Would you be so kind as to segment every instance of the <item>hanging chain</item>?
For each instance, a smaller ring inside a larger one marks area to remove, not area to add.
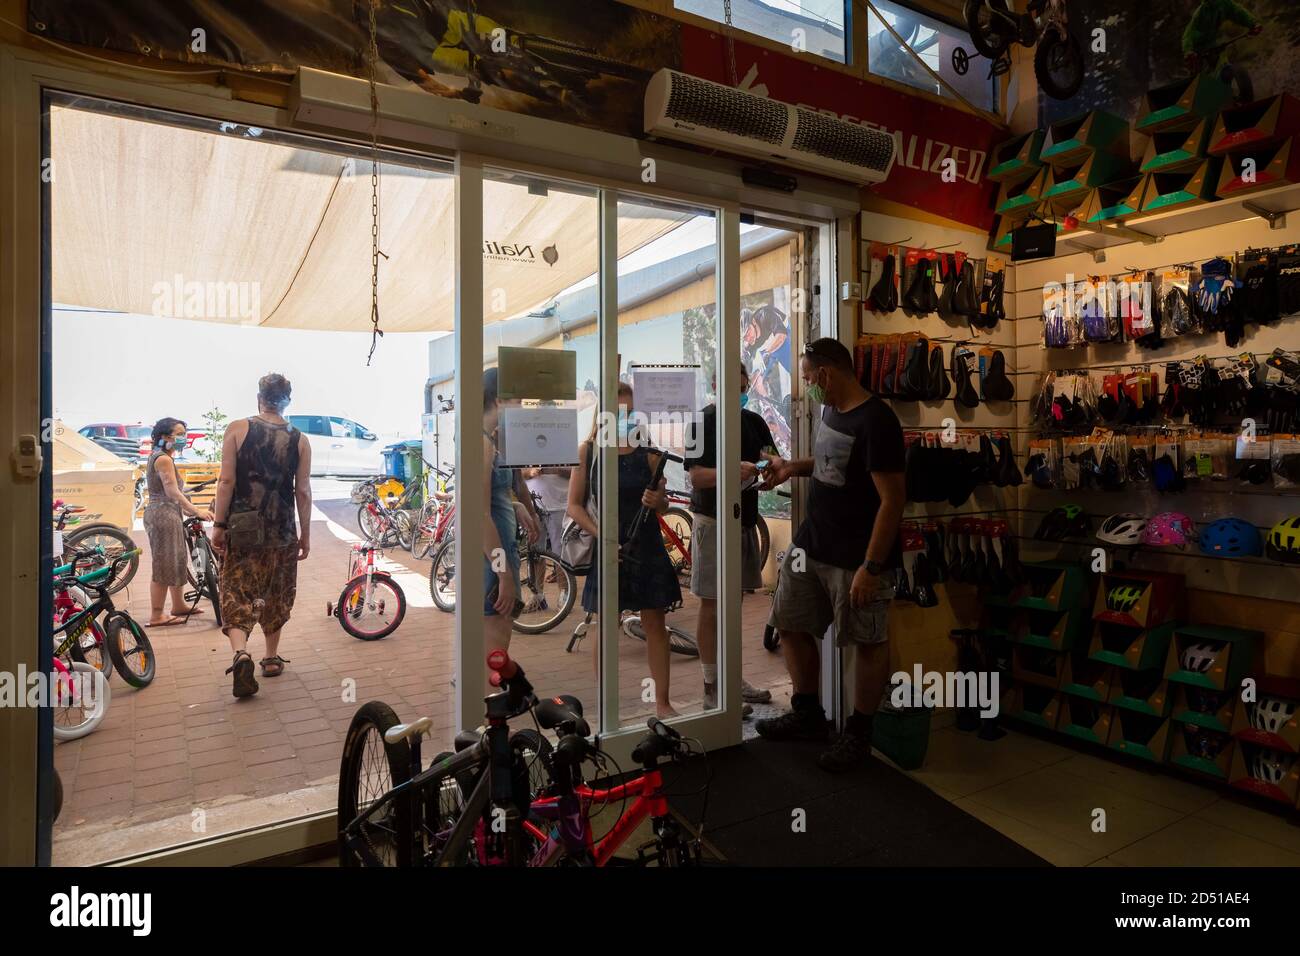
[[[723,0],[724,16],[727,29],[725,40],[729,84],[734,87],[739,84],[735,59],[734,26],[732,19],[732,13],[731,0]]]
[[[367,51],[369,89],[372,115],[371,132],[371,156],[372,224],[371,235],[372,243],[371,266],[371,307],[372,341],[367,361],[369,367],[379,340],[384,334],[379,325],[379,299],[378,295],[380,250],[379,245],[380,204],[379,199],[379,160],[378,129],[379,115],[376,78],[378,56],[377,41],[376,0],[369,0],[369,43]]]

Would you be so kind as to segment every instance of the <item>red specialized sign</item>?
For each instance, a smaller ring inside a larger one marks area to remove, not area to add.
[[[734,43],[738,88],[890,133],[898,143],[896,163],[887,181],[867,188],[870,194],[986,230],[991,226],[990,194],[993,186],[984,177],[992,147],[1007,135],[998,125],[954,107],[948,107],[796,58],[738,41]],[[684,23],[680,28],[683,72],[727,84],[727,51],[721,35]]]

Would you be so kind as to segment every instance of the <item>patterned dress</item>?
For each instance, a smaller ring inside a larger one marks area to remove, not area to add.
[[[230,506],[230,513],[252,509],[262,512],[266,540],[263,547],[241,547],[229,541],[221,568],[220,589],[223,630],[228,633],[232,628],[250,632],[259,624],[265,634],[277,632],[289,621],[296,596],[298,537],[296,522],[295,480],[299,462],[300,433],[289,424],[274,425],[257,418],[249,418],[247,434],[237,453],[235,489]]]
[[[149,539],[152,583],[168,586],[183,586],[187,584],[188,555],[185,542],[182,511],[179,504],[167,497],[164,485],[156,470],[157,459],[168,454],[162,450],[155,450],[149,458],[146,470],[149,502],[144,511],[143,522]]]

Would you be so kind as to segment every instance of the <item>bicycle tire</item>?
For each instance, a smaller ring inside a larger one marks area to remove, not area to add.
[[[414,528],[410,515],[404,511],[395,511],[393,515],[394,534],[397,540],[398,545],[409,552],[413,549]]]
[[[111,689],[107,680],[96,680],[93,675],[98,674],[92,666],[86,663],[74,661],[69,667],[70,672],[92,676],[97,693],[102,695],[102,704],[82,721],[74,725],[59,724],[58,715],[66,709],[60,706],[58,698],[54,701],[54,714],[53,735],[56,740],[75,740],[92,733],[100,724],[107,713],[111,699]],[[60,674],[56,683],[61,687],[62,675]]]
[[[52,822],[57,822],[60,815],[64,799],[64,793],[63,786],[60,775],[56,767],[52,769]]]
[[[760,560],[759,565],[760,569],[765,568],[770,554],[771,539],[770,530],[764,518],[760,514],[756,527],[759,543],[758,547]]]
[[[400,721],[391,707],[381,701],[371,701],[360,707],[353,717],[344,740],[339,773],[337,816],[339,866],[351,868],[362,866],[361,862],[345,844],[344,831],[371,803],[410,778],[410,746],[405,739],[391,746],[384,741],[384,734]],[[381,860],[390,859],[385,865],[410,866],[413,841],[412,820],[409,800],[397,800],[381,815],[361,828],[362,837]],[[371,775],[382,769],[387,771],[388,783],[377,788],[369,786]]]
[[[681,549],[664,534],[663,539],[665,548],[681,583],[689,585],[691,565],[690,545],[693,528],[693,518],[690,512],[683,508],[672,506],[662,516],[663,522],[669,525],[682,543]]]
[[[509,739],[511,747],[524,759],[529,775],[529,800],[535,800],[544,795],[552,780],[553,768],[552,762],[553,746],[549,740],[533,728],[525,728],[512,733]]]
[[[349,609],[354,598],[363,599],[363,590],[366,584],[366,577],[362,575],[353,579],[346,584],[339,598],[336,614],[345,632],[357,639],[367,641],[379,640],[392,634],[402,622],[406,613],[407,605],[404,592],[398,583],[390,577],[377,575],[370,580],[374,590],[385,589],[392,595],[396,606],[396,612],[385,626],[376,631],[365,631],[356,626],[354,617]],[[388,607],[385,601],[385,612]]]
[[[1072,34],[1063,39],[1055,31],[1047,30],[1039,40],[1034,57],[1035,74],[1041,89],[1055,100],[1067,100],[1074,96],[1082,86],[1084,75],[1083,55],[1077,39]],[[1054,71],[1067,70],[1058,76]]]
[[[666,629],[668,634],[670,652],[690,657],[699,657],[699,652],[694,636],[672,625],[667,625]],[[633,615],[623,620],[622,629],[625,634],[643,642],[647,640],[646,635],[640,621],[639,616]]]
[[[371,512],[368,505],[361,505],[358,510],[357,522],[360,533],[367,542],[377,543],[376,539],[378,534],[377,519],[376,515]]]
[[[99,543],[105,553],[101,557],[82,562],[83,574],[95,571],[109,564],[119,555],[135,549],[136,545],[130,535],[117,526],[104,522],[82,525],[65,536],[61,563],[66,564],[72,561],[74,549],[86,541],[95,538],[112,539],[117,545]],[[128,585],[138,571],[139,555],[135,555],[125,566],[125,570],[113,579],[113,583],[106,589],[108,594],[116,594]]]
[[[115,669],[127,684],[138,689],[149,686],[156,675],[156,657],[146,632],[134,619],[124,612],[117,612],[105,625],[105,636],[109,654]],[[122,640],[124,632],[129,632],[135,646],[131,649],[123,651]],[[144,662],[138,672],[132,665],[137,659]]]
[[[447,613],[454,613],[457,593],[452,589],[449,597],[445,591],[440,591],[437,585],[440,574],[440,567],[447,576],[446,580],[454,584],[455,580],[455,548],[454,539],[449,538],[437,550],[430,569],[430,594],[438,609]]]
[[[992,13],[985,8],[984,0],[965,0],[963,7],[963,20],[972,43],[981,55],[991,60],[995,60],[1005,52],[1009,44],[1009,37],[992,26]],[[988,0],[991,4],[996,5],[1013,16],[1005,0]]]
[[[191,584],[200,596],[207,598],[213,607],[215,620],[219,628],[223,623],[220,602],[220,588],[219,584],[220,570],[216,556],[206,538],[197,538],[192,554],[202,552],[199,561],[202,575],[194,575],[192,563],[187,571]]]
[[[104,675],[107,681],[114,671],[114,664],[107,649],[107,639],[103,629],[96,620],[92,620],[88,629],[78,640],[73,642],[69,649],[69,655],[73,661],[86,663]]]
[[[545,591],[545,576],[549,569],[554,571],[561,586],[560,598],[552,615],[539,621],[524,622],[522,618],[527,611],[527,601],[525,609],[512,623],[512,629],[520,633],[533,635],[544,633],[558,626],[571,612],[576,600],[577,585],[575,577],[552,552],[532,551],[525,556],[525,562],[521,562],[521,600],[525,592],[531,592],[532,568],[537,560],[542,559],[541,572],[543,576],[543,595]]]

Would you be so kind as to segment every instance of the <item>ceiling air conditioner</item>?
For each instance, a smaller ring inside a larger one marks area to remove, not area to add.
[[[864,184],[879,183],[887,178],[895,158],[895,139],[886,133],[668,69],[659,69],[651,79],[646,92],[644,122],[647,133],[746,156],[778,161],[794,168]]]

